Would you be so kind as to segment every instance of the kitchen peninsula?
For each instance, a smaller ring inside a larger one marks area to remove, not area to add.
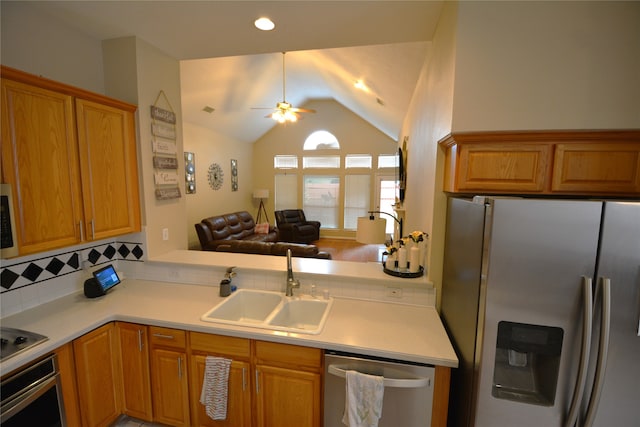
[[[385,275],[378,264],[364,264],[311,259],[294,259],[294,272],[302,284],[302,292],[306,293],[312,283],[317,284],[319,299],[326,288],[335,299],[323,330],[317,335],[301,334],[200,321],[200,316],[224,299],[218,295],[217,281],[223,277],[224,268],[235,264],[238,275],[233,281],[241,288],[273,289],[286,276],[282,258],[253,255],[203,253],[199,251],[177,251],[144,263],[144,271],[175,271],[175,283],[137,278],[143,276],[140,272],[126,271],[127,278],[104,297],[89,300],[81,294],[74,294],[2,319],[3,325],[40,332],[50,338],[47,342],[2,363],[1,370],[3,375],[83,337],[103,325],[123,322],[157,328],[184,331],[187,342],[184,353],[191,358],[190,339],[193,346],[196,336],[224,337],[259,343],[270,343],[318,350],[333,350],[431,365],[436,366],[432,425],[440,425],[446,418],[450,368],[456,368],[458,361],[434,306],[393,303],[375,299],[376,291],[362,291],[373,283],[384,289],[397,286],[398,280]],[[193,280],[187,271],[201,269],[194,277],[206,273],[212,280],[204,285],[180,283],[180,279]],[[405,294],[410,297],[412,288],[426,288],[430,285],[425,278],[418,278],[402,283]],[[351,283],[342,289],[336,283]]]

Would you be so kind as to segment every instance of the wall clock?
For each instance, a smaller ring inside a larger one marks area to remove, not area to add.
[[[214,190],[220,189],[224,181],[223,176],[223,172],[220,166],[216,163],[212,163],[208,169],[208,180],[210,187]]]

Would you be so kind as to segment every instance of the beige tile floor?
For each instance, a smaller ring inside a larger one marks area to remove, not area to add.
[[[129,417],[122,415],[116,422],[111,425],[111,427],[163,427],[159,424],[150,423],[139,420]]]

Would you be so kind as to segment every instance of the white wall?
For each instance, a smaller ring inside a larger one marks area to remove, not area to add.
[[[253,190],[253,172],[252,157],[253,145],[232,140],[228,137],[194,124],[184,122],[184,151],[195,153],[196,180],[196,193],[185,195],[187,215],[185,219],[188,237],[188,249],[201,249],[194,225],[206,217],[245,210],[255,216],[258,207],[253,204],[252,194]],[[224,182],[220,190],[213,190],[208,184],[208,168],[213,163],[217,163],[221,166],[224,176]],[[231,191],[231,158],[238,161],[238,191]]]
[[[455,50],[455,40],[457,9],[456,3],[446,2],[443,8],[442,14],[427,56],[402,129],[402,136],[409,136],[407,148],[408,155],[407,186],[405,202],[406,216],[405,235],[417,229],[426,232],[429,236],[428,276],[438,290],[441,286],[442,268],[442,256],[444,244],[444,223],[446,211],[446,198],[442,192],[443,169],[437,141],[451,131],[454,86]]]
[[[104,94],[103,64],[100,40],[92,38],[63,25],[40,12],[35,2],[4,2],[0,3],[1,13],[1,43],[0,58],[3,65],[95,92]]]
[[[303,150],[304,141],[313,132],[319,130],[325,130],[333,134],[338,140],[341,146],[340,154],[333,150],[322,150],[314,154],[332,155],[349,153],[354,154],[371,153],[374,157],[374,168],[378,154],[394,154],[397,150],[396,142],[345,107],[334,100],[314,100],[303,105],[303,107],[317,110],[316,114],[306,114],[303,119],[292,125],[277,125],[259,139],[253,144],[254,188],[265,188],[270,190],[270,198],[264,202],[271,223],[275,224],[274,211],[274,178],[273,157],[278,154],[293,154],[299,156],[299,178],[298,183],[299,195],[298,199],[299,207],[303,207],[300,194],[302,187],[302,156],[310,153]],[[354,232],[321,229],[321,235],[338,237],[355,236]],[[344,177],[345,171],[343,158],[340,174]],[[372,182],[371,196],[375,191]],[[316,169],[313,174],[323,174]]]
[[[542,129],[599,129],[640,127],[640,2],[560,2],[487,2],[460,2],[456,50],[456,68],[453,129],[457,131]]]

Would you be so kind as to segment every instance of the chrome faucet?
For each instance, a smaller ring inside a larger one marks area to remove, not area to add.
[[[300,284],[299,280],[294,279],[292,267],[292,259],[291,250],[287,248],[287,272],[286,291],[285,296],[293,296],[293,288],[299,288]]]

